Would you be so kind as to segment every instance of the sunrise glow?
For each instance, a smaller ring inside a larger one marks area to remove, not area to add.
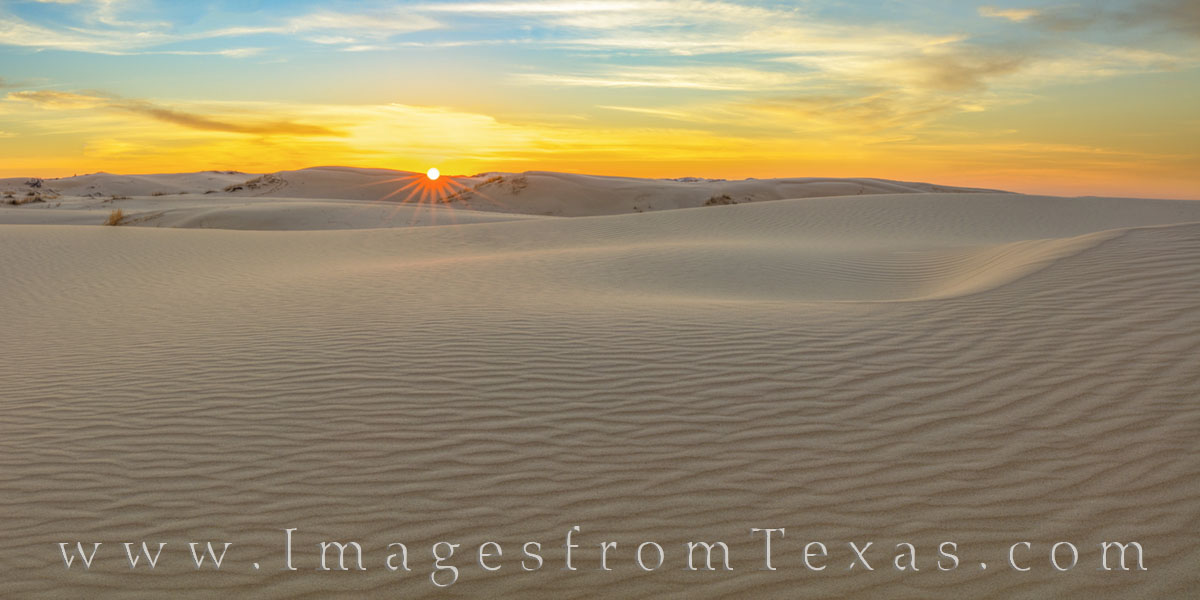
[[[440,176],[440,171],[435,167],[428,169],[426,174],[428,179],[432,181],[436,181]]]

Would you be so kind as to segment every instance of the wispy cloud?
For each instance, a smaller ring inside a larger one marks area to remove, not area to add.
[[[521,74],[516,77],[528,82],[561,86],[674,88],[679,89],[736,91],[785,89],[796,85],[803,77],[790,73],[760,69],[717,66],[689,66],[685,67],[630,67],[614,69],[599,75],[586,75]]]
[[[892,70],[898,77],[914,87],[953,91],[985,89],[990,79],[1015,73],[1035,59],[1032,55],[1020,51],[964,45],[953,45],[930,49],[912,56],[899,58],[885,67]]]
[[[41,107],[56,109],[72,109],[91,108],[104,105],[109,101],[99,96],[49,90],[29,90],[8,93],[7,99],[12,100],[28,102]]]
[[[512,14],[524,15],[537,14],[570,14],[645,10],[658,7],[668,3],[658,2],[640,2],[625,0],[591,0],[569,1],[519,2],[483,2],[437,3],[418,5],[416,10],[432,12]]]
[[[361,39],[382,40],[397,35],[438,28],[441,24],[429,17],[405,10],[396,9],[387,11],[355,13],[320,11],[287,18],[281,24],[250,28],[238,28],[208,32],[208,35],[217,36],[252,33],[257,34],[310,34],[305,39],[322,43],[355,43]]]
[[[984,17],[1005,19],[1014,22],[1023,22],[1042,13],[1040,10],[1031,8],[1020,8],[1022,9],[1010,8],[1006,9],[989,6],[981,6],[978,10],[979,14]]]
[[[604,105],[597,105],[597,108],[632,113],[662,117],[679,120],[692,120],[694,117],[685,112],[674,110],[668,110],[651,108],[626,106]]]
[[[763,22],[767,17],[784,12],[745,4],[708,0],[641,0],[637,1],[619,0],[552,0],[543,2],[505,2],[431,3],[414,6],[414,10],[431,13],[447,13],[498,18],[514,17],[539,19],[543,25],[584,29],[607,29],[656,26],[693,26],[704,23],[727,23],[733,21]]]
[[[937,117],[946,112],[962,109],[962,100],[954,97],[922,98],[889,90],[866,95],[852,94],[812,94],[751,100],[729,106],[728,110],[736,112],[745,123],[762,127],[786,128],[797,133],[849,136],[861,142],[892,140],[899,134],[905,138],[922,129]]]
[[[69,50],[107,54],[121,54],[132,45],[127,41],[123,42],[115,36],[92,32],[64,32],[30,23],[14,17],[7,17],[0,15],[0,44],[45,49]]]
[[[200,50],[168,50],[148,51],[144,53],[149,54],[178,55],[185,56],[222,56],[236,58],[244,58],[258,55],[266,51],[266,48],[256,47],[249,47],[247,48],[228,48],[208,51]]]
[[[6,13],[0,6],[0,45],[20,46],[44,50],[63,50],[112,55],[163,54],[215,55],[239,58],[253,55],[263,51],[261,47],[242,47],[211,49],[178,49],[169,46],[217,39],[267,35],[292,36],[323,44],[355,44],[363,40],[384,40],[390,37],[440,27],[439,23],[430,17],[399,9],[375,12],[347,13],[319,11],[282,18],[261,25],[225,27],[195,31],[180,31],[177,25],[167,22],[148,22],[130,21],[119,18],[124,5],[117,0],[84,0],[78,3],[85,10],[78,25],[49,27]]]

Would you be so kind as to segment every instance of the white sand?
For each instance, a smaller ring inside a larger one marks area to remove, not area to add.
[[[278,189],[202,195],[203,186],[243,182],[249,175],[91,176],[43,183],[62,197],[37,205],[0,208],[0,309],[6,362],[0,373],[0,554],[6,595],[22,598],[93,597],[418,597],[444,595],[429,582],[432,542],[458,542],[456,597],[1184,598],[1200,584],[1200,202],[1123,199],[1070,199],[995,193],[931,193],[933,187],[862,180],[683,183],[531,173],[517,193],[497,190],[449,205],[382,202],[362,182],[396,178],[393,172],[321,168],[283,174]],[[357,539],[366,551],[366,573],[317,573],[315,543]],[[1139,540],[1147,551],[1145,573],[1099,572],[1098,542]],[[727,541],[734,572],[683,571],[687,540]],[[193,570],[185,542],[209,539],[235,541],[222,573]],[[106,542],[90,572],[64,569],[55,543],[74,540]],[[158,570],[129,570],[120,541],[169,541]],[[681,210],[719,194],[763,200],[861,189],[864,197],[806,198]],[[668,552],[663,569],[642,575],[632,557],[642,541],[658,541]],[[1079,567],[1059,574],[1048,563],[1049,545],[1068,540],[1080,548]],[[752,527],[787,527],[767,572]],[[502,571],[487,573],[475,563],[474,548],[487,539],[503,543]],[[413,573],[389,573],[382,565],[390,542],[408,543]],[[897,542],[914,543],[921,572],[901,574],[890,566]],[[827,543],[829,569],[814,574],[801,566],[805,542]],[[530,574],[520,570],[522,542],[541,541],[546,567]],[[280,572],[285,527],[297,527],[297,573]],[[127,206],[141,227],[67,226],[98,223],[115,206]],[[872,572],[849,570],[849,542],[871,542]],[[956,541],[962,567],[939,573],[937,546]],[[563,571],[563,533],[579,524],[574,571]],[[1022,574],[1004,565],[1009,545],[1032,541]],[[618,541],[607,572],[598,570],[601,541]],[[305,230],[261,231],[155,229],[148,226]],[[125,201],[78,197],[95,192],[136,196]],[[171,183],[186,196],[150,196]]]

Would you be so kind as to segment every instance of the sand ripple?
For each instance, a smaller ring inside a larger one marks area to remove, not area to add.
[[[463,597],[632,598],[816,597],[821,598],[1185,598],[1196,593],[1200,560],[1200,230],[1189,206],[1113,201],[1093,210],[1050,205],[1013,208],[1058,217],[1033,219],[979,199],[973,214],[910,207],[906,222],[898,199],[852,200],[840,209],[818,200],[575,220],[543,219],[420,229],[293,233],[0,226],[0,314],[4,314],[5,365],[0,374],[0,553],[6,597],[24,598],[399,597],[431,597],[429,544],[442,539],[460,543],[462,578],[450,592]],[[367,553],[367,573],[314,573],[314,544],[323,539],[360,540]],[[685,572],[681,544],[691,539],[727,540],[733,551],[733,573]],[[1097,572],[1100,540],[1138,540],[1147,548],[1146,573]],[[235,541],[221,574],[192,570],[183,542],[204,539]],[[104,541],[106,551],[89,572],[64,570],[54,544],[74,539]],[[118,542],[141,539],[170,541],[159,570],[129,570]],[[631,550],[647,539],[663,544],[669,563],[656,573],[639,574]],[[1080,546],[1081,567],[1062,575],[1049,568],[1048,545],[1061,539]],[[776,572],[761,571],[761,541],[749,536],[750,527],[787,527],[775,550]],[[485,539],[504,543],[503,570],[482,572],[469,552]],[[848,571],[847,541],[875,541],[874,572]],[[382,568],[387,543],[409,543],[414,573],[396,574]],[[904,540],[918,546],[919,574],[891,571],[891,547]],[[813,574],[799,565],[807,541],[830,544],[831,569]],[[284,527],[298,527],[299,573],[280,572]],[[1009,544],[1033,541],[1029,574],[1001,568]],[[541,540],[547,567],[532,574],[519,570],[520,543]],[[941,574],[933,564],[940,541],[957,541],[963,568]],[[576,572],[562,571],[562,535],[579,524]],[[614,573],[599,571],[597,543],[618,540]]]

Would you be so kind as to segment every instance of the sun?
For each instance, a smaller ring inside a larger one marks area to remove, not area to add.
[[[432,167],[427,171],[427,175],[428,179],[432,181],[437,180],[440,176],[440,171],[436,167]]]

